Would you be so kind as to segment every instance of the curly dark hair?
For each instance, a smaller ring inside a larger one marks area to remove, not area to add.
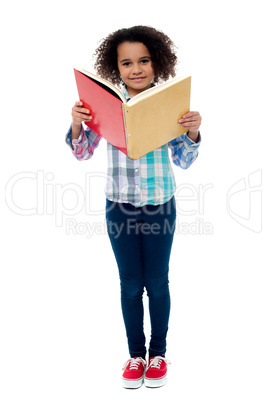
[[[177,61],[177,57],[175,53],[175,46],[171,40],[167,35],[160,31],[148,26],[142,26],[140,25],[129,28],[123,28],[112,33],[103,40],[95,52],[96,61],[94,66],[98,75],[105,79],[109,80],[114,84],[121,84],[122,82],[118,69],[117,58],[117,48],[121,43],[128,42],[141,42],[146,46],[150,53],[154,72],[154,83],[161,81],[166,81],[170,76],[175,77],[175,68]]]

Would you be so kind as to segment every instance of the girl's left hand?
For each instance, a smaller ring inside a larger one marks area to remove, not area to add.
[[[199,128],[200,127],[202,118],[201,117],[198,111],[193,111],[185,114],[182,118],[178,120],[178,124],[183,127],[187,128],[189,131],[189,137],[193,137],[197,136]]]

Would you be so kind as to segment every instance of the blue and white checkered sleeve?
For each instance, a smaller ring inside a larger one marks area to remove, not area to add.
[[[171,150],[172,160],[175,165],[179,166],[183,169],[189,168],[193,162],[194,162],[198,155],[198,149],[200,145],[201,139],[200,132],[199,135],[198,142],[196,143],[191,140],[186,133],[182,135],[169,142],[168,145]]]
[[[79,160],[85,160],[89,159],[93,156],[95,148],[96,149],[97,148],[102,137],[89,128],[87,128],[84,130],[83,126],[82,126],[80,135],[78,139],[73,139],[71,142],[71,125],[65,137],[65,142],[69,145],[72,150],[73,155]]]

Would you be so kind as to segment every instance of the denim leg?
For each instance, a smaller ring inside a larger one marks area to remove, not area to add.
[[[146,352],[143,322],[144,317],[143,304],[143,292],[145,286],[149,299],[149,308],[151,324],[151,336],[149,352],[151,356],[166,353],[166,339],[170,310],[170,298],[168,280],[169,262],[174,233],[176,214],[174,196],[169,202],[158,207],[148,205],[142,208],[135,208],[126,204],[122,206],[107,201],[107,213],[106,213],[108,232],[119,270],[121,289],[121,302],[129,349],[131,357],[139,356],[144,357]]]
[[[161,207],[161,212],[154,217],[147,214],[146,220],[150,225],[151,230],[142,231],[142,241],[144,257],[145,285],[149,299],[149,308],[151,324],[151,338],[149,348],[150,355],[160,355],[166,353],[166,338],[167,334],[171,303],[170,298],[168,274],[169,274],[169,263],[175,227],[176,212],[174,200],[170,200],[168,204]],[[153,224],[155,229],[153,231]]]
[[[137,233],[136,226],[138,225],[133,216],[129,217],[124,211],[122,212],[118,206],[115,206],[113,211],[107,212],[107,224],[109,237],[117,263],[119,271],[121,291],[121,307],[127,335],[129,351],[131,358],[136,356],[145,357],[146,354],[144,328],[144,314],[143,303],[144,281],[143,256],[141,238]],[[118,225],[116,229],[115,223]]]

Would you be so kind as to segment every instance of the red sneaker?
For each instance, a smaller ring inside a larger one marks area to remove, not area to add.
[[[167,382],[167,365],[171,363],[165,358],[161,356],[157,356],[149,359],[149,365],[145,375],[144,383],[146,387],[160,387],[166,384]]]
[[[125,364],[123,368],[124,371],[122,377],[122,386],[125,388],[140,388],[143,383],[145,372],[146,366],[146,362],[143,358],[139,357],[134,357],[136,358],[130,358]]]

